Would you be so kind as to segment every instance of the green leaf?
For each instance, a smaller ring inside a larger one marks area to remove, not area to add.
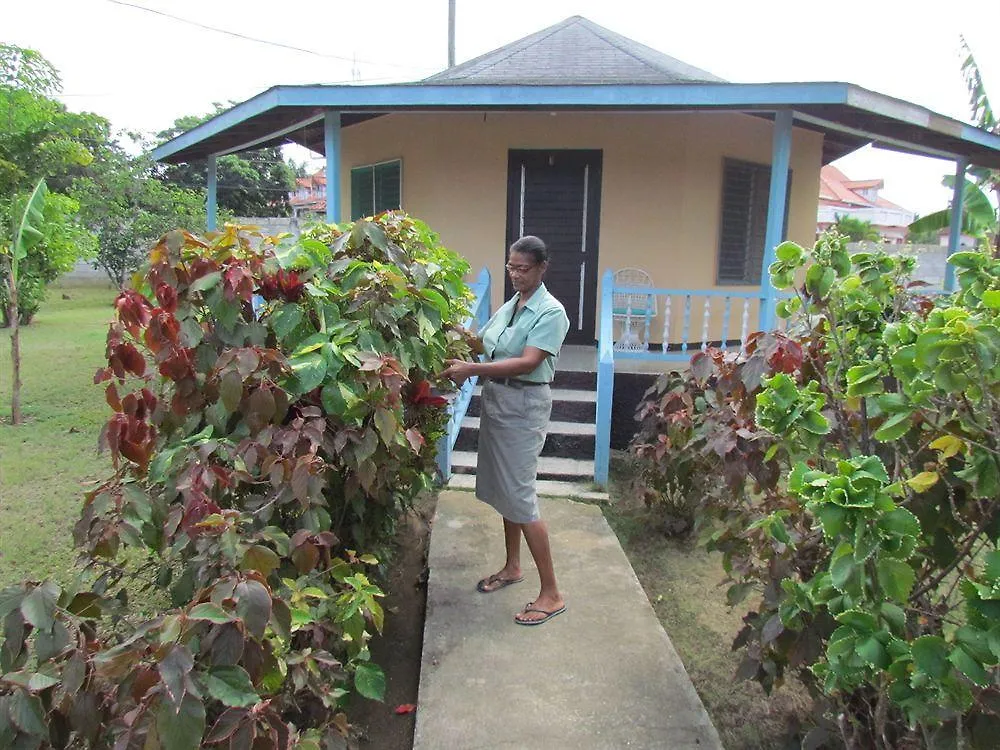
[[[935,679],[943,679],[950,671],[947,643],[940,636],[926,635],[915,639],[912,644],[911,651],[915,665],[921,671]]]
[[[236,586],[234,595],[237,599],[237,614],[242,618],[247,629],[255,638],[262,639],[271,614],[271,597],[267,590],[260,582],[253,580],[246,580]]]
[[[298,393],[303,394],[311,391],[322,384],[327,372],[327,362],[320,352],[313,351],[299,357],[293,357],[289,361],[298,383]]]
[[[202,620],[218,624],[232,621],[233,617],[220,606],[211,602],[207,602],[196,605],[187,615],[189,619]]]
[[[21,602],[20,609],[25,621],[42,630],[49,631],[53,626],[55,609],[60,593],[59,587],[51,581],[45,581],[33,589]]]
[[[234,370],[229,370],[223,377],[219,387],[221,400],[227,412],[231,414],[237,410],[242,399],[243,387],[243,378]]]
[[[280,558],[274,551],[267,547],[262,545],[253,545],[246,550],[241,565],[241,570],[258,570],[266,579],[275,570],[280,566]]]
[[[376,409],[374,417],[375,425],[383,441],[387,446],[391,446],[395,442],[398,431],[398,424],[393,411],[380,407]]]
[[[9,710],[10,718],[16,727],[26,734],[38,737],[48,737],[45,721],[45,712],[42,702],[39,697],[31,695],[22,691],[16,691],[10,699]]]
[[[157,666],[166,690],[166,697],[172,706],[179,706],[186,690],[185,686],[187,678],[193,667],[193,658],[187,646],[175,643]]]
[[[984,305],[992,309],[1000,309],[1000,291],[996,290],[988,290],[983,293],[981,300]]]
[[[912,417],[912,412],[908,410],[892,414],[879,428],[874,434],[874,438],[881,442],[890,442],[898,439],[904,435],[909,431]]]
[[[261,699],[255,690],[248,673],[241,666],[216,666],[203,675],[205,685],[210,695],[228,707],[246,707],[258,703]]]
[[[775,257],[780,261],[787,263],[800,261],[805,253],[804,249],[796,243],[791,241],[785,241],[775,247]]]
[[[865,663],[883,669],[889,666],[889,658],[884,647],[875,635],[866,638],[858,640],[855,650]]]
[[[19,585],[11,586],[0,591],[0,619],[4,618],[8,614],[12,611],[19,608],[25,594],[23,584]]]
[[[968,678],[978,685],[984,687],[990,684],[990,680],[989,675],[978,661],[961,646],[954,648],[948,658],[951,663]]]
[[[841,613],[835,618],[838,622],[851,628],[859,633],[870,634],[879,630],[878,624],[874,616],[868,612],[856,609],[852,609]]]
[[[46,183],[43,178],[36,185],[25,204],[17,221],[13,238],[11,264],[11,281],[16,287],[18,280],[18,275],[20,262],[43,238],[44,209],[48,192]]]
[[[362,662],[357,665],[355,676],[355,687],[362,696],[374,700],[382,701],[385,693],[386,681],[384,673],[378,665],[370,662]]]
[[[847,381],[847,396],[869,396],[883,393],[884,387],[881,379],[882,373],[878,366],[871,364],[855,365],[848,369],[846,377]]]
[[[832,583],[838,590],[843,591],[850,583],[856,572],[856,566],[854,560],[853,554],[845,554],[835,559],[830,569]]]
[[[279,340],[285,339],[299,324],[302,320],[304,314],[302,309],[298,304],[292,303],[284,303],[275,309],[271,314],[269,318],[272,329]]]
[[[904,562],[889,558],[881,558],[876,562],[877,575],[879,583],[882,588],[890,598],[898,602],[905,602],[908,598],[914,584],[916,576],[912,568]]]
[[[205,708],[201,700],[188,693],[184,697],[177,712],[168,701],[161,701],[156,717],[156,725],[162,750],[195,750],[200,749],[206,721]]]
[[[221,280],[222,275],[221,271],[212,271],[200,277],[190,284],[189,292],[204,292],[216,286]]]

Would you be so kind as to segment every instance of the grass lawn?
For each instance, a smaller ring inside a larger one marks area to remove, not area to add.
[[[733,678],[742,657],[731,650],[732,641],[742,626],[741,618],[747,608],[733,609],[726,604],[726,586],[720,584],[724,575],[720,554],[706,552],[693,544],[668,539],[661,530],[658,517],[645,508],[642,502],[628,497],[623,485],[616,482],[613,471],[610,492],[613,502],[603,506],[604,514],[618,537],[655,611],[678,653],[713,721],[727,750],[768,750],[784,746],[783,737],[797,719],[809,713],[811,701],[802,685],[790,682],[768,697],[756,682],[735,682]]]
[[[21,329],[22,373],[22,405],[26,423],[16,427],[10,424],[11,370],[9,331],[0,331],[0,588],[23,578],[51,577],[58,581],[68,580],[74,559],[71,534],[87,484],[110,474],[110,461],[97,453],[97,437],[110,412],[104,400],[102,387],[93,385],[93,373],[103,364],[104,342],[116,290],[107,281],[64,282],[50,289],[49,296],[31,325]]]

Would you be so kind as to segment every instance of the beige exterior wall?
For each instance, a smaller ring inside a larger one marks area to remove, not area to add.
[[[475,113],[391,114],[343,130],[342,216],[350,216],[350,168],[396,158],[402,159],[402,207],[437,230],[445,245],[467,257],[475,274],[485,264],[494,277],[494,308],[503,301],[502,267],[505,257],[508,149],[599,149],[604,151],[599,246],[599,269],[639,266],[650,272],[656,287],[715,289],[723,162],[726,157],[767,164],[771,161],[772,123],[763,118],[735,113]],[[808,245],[814,240],[821,162],[822,134],[795,128],[790,162],[793,176],[788,229],[790,239]],[[700,335],[700,316],[691,326]]]

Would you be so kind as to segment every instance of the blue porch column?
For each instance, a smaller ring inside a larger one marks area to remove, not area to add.
[[[783,241],[783,236],[791,146],[793,114],[791,110],[782,110],[775,113],[772,147],[772,158],[765,240],[760,282],[761,296],[759,320],[759,329],[765,331],[771,330],[774,326],[775,292],[770,283],[768,269],[775,259],[775,247]]]
[[[956,164],[956,170],[949,229],[948,257],[954,254],[959,248],[961,236],[963,209],[963,199],[965,176],[967,165],[965,160],[959,159]],[[954,290],[955,284],[955,272],[952,263],[946,263],[944,282],[944,289],[949,292]]]
[[[607,487],[609,474],[612,409],[614,386],[613,319],[613,297],[614,279],[613,272],[609,269],[604,272],[602,281],[598,354],[595,455],[594,460],[594,483],[603,488]]]
[[[207,199],[206,204],[207,219],[206,226],[209,231],[214,231],[217,227],[217,158],[214,154],[208,157],[207,168],[206,195]]]
[[[324,146],[326,162],[325,168],[326,184],[326,222],[331,223],[339,223],[341,215],[340,167],[341,157],[341,117],[339,112],[328,110],[324,116]]]

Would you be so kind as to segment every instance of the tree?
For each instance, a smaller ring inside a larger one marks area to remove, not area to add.
[[[997,211],[990,202],[986,192],[992,191],[1000,204],[1000,171],[977,167],[969,170],[972,179],[965,182],[962,201],[962,232],[983,238],[987,241],[992,237],[995,247],[994,254],[1000,254],[1000,235]],[[968,91],[973,120],[978,127],[1000,136],[1000,125],[989,100],[979,67],[966,41],[963,36],[960,43],[966,56],[961,67]],[[920,218],[909,226],[911,232],[939,231],[950,226],[951,218],[951,207]],[[954,176],[948,175],[942,180],[946,186],[954,188]]]
[[[44,237],[41,227],[44,221],[44,208],[46,200],[47,187],[43,179],[36,186],[31,194],[15,214],[15,221],[11,228],[9,245],[0,246],[0,254],[4,259],[8,287],[7,302],[7,317],[11,320],[12,387],[11,422],[16,425],[23,422],[20,404],[21,379],[20,374],[20,341],[18,319],[18,277],[21,264]]]
[[[835,223],[834,227],[839,233],[848,237],[853,242],[872,241],[878,242],[881,238],[877,230],[872,226],[871,222],[846,215],[839,215],[835,214]]]
[[[147,156],[132,156],[115,140],[105,145],[99,157],[83,176],[74,181],[71,192],[80,205],[80,217],[85,226],[96,235],[98,247],[95,265],[103,269],[114,284],[121,287],[146,256],[146,248],[167,231],[181,227],[197,232],[205,230],[204,192],[176,187],[153,177],[153,165]]]
[[[290,213],[287,193],[294,188],[295,173],[283,159],[279,148],[273,147],[218,158],[217,168],[218,208],[240,217],[286,216]],[[192,190],[204,190],[207,178],[207,162],[203,158],[189,163],[160,165],[159,178],[171,186]],[[202,116],[186,116],[175,120],[173,127],[157,134],[160,142],[164,142],[212,118],[225,109],[216,103],[216,112]]]
[[[18,312],[21,322],[28,323],[41,302],[48,284],[73,266],[77,259],[87,257],[95,251],[93,239],[74,219],[79,205],[64,192],[93,160],[94,150],[107,139],[109,125],[105,119],[93,114],[71,113],[50,95],[61,87],[57,72],[38,52],[8,45],[0,45],[0,220],[6,227],[14,222],[16,198],[31,192],[40,179],[45,178],[50,192],[44,206],[45,233],[32,253],[23,259],[17,281]],[[0,308],[4,325],[9,325],[9,276],[0,269]]]

